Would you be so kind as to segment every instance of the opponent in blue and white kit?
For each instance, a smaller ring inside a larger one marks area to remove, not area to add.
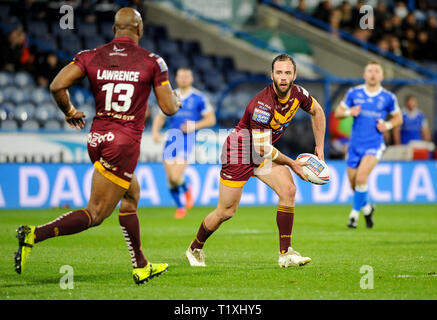
[[[183,218],[186,214],[186,210],[193,207],[194,201],[190,186],[187,185],[184,178],[184,172],[193,155],[195,144],[195,135],[197,130],[215,125],[216,120],[215,113],[206,96],[201,92],[192,86],[193,80],[193,75],[191,70],[186,68],[179,68],[176,74],[176,82],[178,86],[176,91],[181,97],[182,108],[172,117],[168,119],[167,136],[163,153],[163,163],[166,171],[169,184],[170,193],[177,206],[175,218]],[[152,128],[153,137],[155,142],[159,142],[161,138],[160,131],[166,121],[164,114],[160,113],[154,120]],[[180,198],[181,193],[185,193],[185,208]]]
[[[405,145],[412,141],[431,141],[431,136],[429,127],[428,122],[426,118],[424,113],[418,108],[418,102],[417,98],[413,95],[408,95],[405,99],[405,109],[402,110],[403,120],[403,124],[398,128],[394,131],[394,138],[395,144],[401,144]]]
[[[372,216],[375,209],[374,205],[368,202],[368,189],[367,180],[369,175],[380,159],[385,148],[384,138],[383,133],[402,124],[402,116],[398,104],[396,96],[391,92],[380,86],[383,79],[383,70],[381,65],[376,62],[371,62],[366,65],[363,77],[366,83],[349,89],[341,103],[334,113],[337,118],[342,118],[353,115],[354,119],[347,156],[347,171],[351,187],[354,191],[353,208],[349,216],[348,228],[356,228],[360,211],[363,210],[366,221],[366,226],[369,228],[373,227],[373,221]],[[390,120],[384,121],[389,116]]]

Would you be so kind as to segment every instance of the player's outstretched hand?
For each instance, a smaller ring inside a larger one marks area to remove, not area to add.
[[[83,112],[76,110],[76,111],[73,115],[69,116],[65,116],[65,119],[69,124],[71,128],[75,128],[79,130],[83,129],[85,124],[84,117],[85,119],[85,115]]]
[[[309,162],[301,162],[297,160],[291,160],[290,167],[302,180],[307,181],[308,181],[308,179],[305,175],[302,168],[307,165],[309,165]]]
[[[356,117],[360,114],[361,110],[361,106],[359,105],[355,106],[350,108],[350,115],[354,117]]]
[[[172,91],[174,96],[175,96],[176,101],[176,105],[177,104],[179,109],[182,108],[181,97],[176,90],[174,90]]]

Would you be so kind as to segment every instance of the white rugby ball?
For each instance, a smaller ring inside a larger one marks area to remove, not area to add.
[[[314,184],[323,185],[329,182],[330,175],[329,168],[324,161],[319,158],[313,154],[307,153],[303,153],[297,156],[297,160],[304,162],[308,162],[310,163],[302,168],[305,175],[310,182]]]

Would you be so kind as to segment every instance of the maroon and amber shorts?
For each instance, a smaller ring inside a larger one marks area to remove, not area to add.
[[[125,189],[129,188],[136,167],[140,152],[140,141],[137,139],[119,130],[101,130],[91,129],[88,138],[87,146],[89,156],[95,168],[103,175],[111,181]]]

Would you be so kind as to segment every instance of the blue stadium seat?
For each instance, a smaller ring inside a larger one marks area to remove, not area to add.
[[[155,40],[161,39],[168,38],[167,32],[165,28],[166,27],[154,25],[147,25],[145,28],[145,35],[149,38],[151,38]]]
[[[14,120],[5,120],[0,122],[1,128],[1,129],[6,130],[16,130],[18,129],[18,125],[16,121]]]
[[[223,76],[221,72],[214,69],[211,69],[209,70],[204,71],[203,75],[203,79],[206,87],[209,91],[216,92],[225,88],[225,81]]]
[[[18,120],[19,121],[24,122],[33,118],[35,112],[35,108],[33,104],[29,103],[24,103],[26,104],[21,104],[16,106],[14,110],[14,119]]]
[[[206,71],[214,68],[214,66],[212,58],[208,56],[197,54],[196,55],[192,55],[192,64],[196,67],[194,68],[199,69],[203,71]]]
[[[14,86],[13,85],[9,86],[2,88],[3,99],[6,101],[11,101],[13,96],[14,96],[18,89]]]
[[[55,119],[56,112],[56,108],[54,104],[49,102],[47,103],[41,104],[36,107],[35,112],[34,118],[39,121],[42,122]]]
[[[8,115],[7,111],[0,106],[0,121],[6,120],[8,119]]]
[[[182,52],[186,54],[187,55],[193,55],[200,54],[201,50],[201,48],[199,42],[195,41],[184,41],[180,44]]]
[[[73,103],[77,105],[88,104],[92,104],[94,100],[92,95],[89,91],[78,88],[77,88],[72,92],[70,91],[71,96]]]
[[[67,34],[69,35],[61,36],[60,39],[60,48],[68,54],[74,55],[83,49],[80,39],[77,35],[73,34]]]
[[[0,109],[4,110],[6,112],[7,118],[8,119],[12,120],[14,118],[14,114],[15,106],[14,104],[9,102],[5,102],[0,105]]]
[[[33,79],[31,75],[26,72],[22,71],[21,72],[17,72],[14,77],[14,84],[19,87],[24,88],[28,87],[33,85]]]
[[[45,35],[49,33],[49,29],[47,23],[44,21],[34,20],[30,20],[28,21],[27,22],[27,31],[29,35],[38,38]]]
[[[105,39],[102,37],[98,35],[86,35],[88,36],[84,36],[84,44],[86,49],[91,49],[96,48],[104,44],[105,44]]]
[[[178,54],[172,56],[167,62],[168,63],[170,68],[176,71],[178,68],[182,67],[186,67],[190,68],[191,64],[188,58],[184,55],[178,53]]]
[[[235,69],[235,67],[233,59],[229,57],[220,57],[216,56],[215,59],[215,64],[217,67],[219,69],[224,71],[231,70]]]
[[[93,23],[83,23],[83,22],[78,26],[77,31],[80,36],[91,36],[98,35],[97,24]]]
[[[100,25],[100,30],[99,34],[104,37],[106,41],[110,41],[114,38],[114,34],[112,30],[112,27],[113,23],[111,22],[102,22]]]
[[[164,55],[171,56],[179,53],[180,51],[179,47],[177,42],[169,39],[158,39],[158,49],[157,49],[160,55]]]
[[[24,121],[21,126],[21,129],[24,130],[38,130],[40,127],[39,123],[35,120],[31,120]]]
[[[62,129],[62,127],[61,123],[57,120],[53,120],[55,119],[51,120],[50,120],[44,123],[44,129],[49,130],[58,130]]]
[[[78,108],[77,109],[84,113],[85,113],[86,119],[87,122],[92,120],[95,115],[95,108],[92,106],[85,104],[78,106]]]
[[[0,87],[5,87],[13,84],[13,78],[10,73],[2,71],[0,73]]]
[[[153,40],[145,37],[144,36],[140,39],[139,44],[140,46],[145,49],[154,53],[158,54],[157,46]]]
[[[37,105],[47,102],[51,101],[51,97],[49,92],[46,88],[40,87],[33,89],[30,94],[30,98],[31,102]]]
[[[26,103],[30,100],[30,95],[28,90],[23,89],[15,88],[16,89],[10,92],[9,101],[10,101],[16,104],[16,105]]]

